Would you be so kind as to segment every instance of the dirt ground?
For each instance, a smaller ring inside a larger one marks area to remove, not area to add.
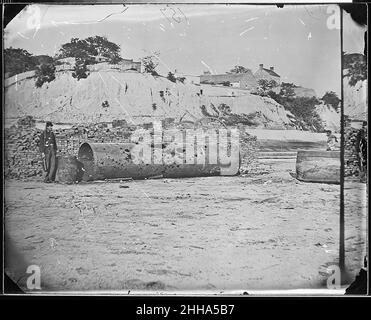
[[[338,262],[339,214],[339,186],[299,182],[290,176],[289,171],[295,171],[295,160],[261,160],[260,173],[243,176],[145,180],[141,181],[80,183],[75,185],[47,184],[29,181],[5,181],[6,272],[24,289],[28,275],[25,271],[28,265],[40,266],[42,291],[122,290],[125,294],[129,291],[167,291],[217,292],[277,289],[300,289],[326,288],[327,267]],[[353,280],[362,265],[366,249],[366,185],[349,181],[346,185],[346,263]]]

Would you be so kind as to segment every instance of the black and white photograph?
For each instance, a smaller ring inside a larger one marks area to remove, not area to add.
[[[330,4],[225,4],[169,3],[89,4],[27,4],[3,26],[3,169],[4,275],[25,294],[209,295],[359,295],[367,293],[368,208],[368,131],[367,6]],[[4,16],[11,5],[5,4]]]

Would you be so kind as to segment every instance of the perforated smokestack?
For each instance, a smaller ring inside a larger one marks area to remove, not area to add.
[[[263,69],[263,64],[259,64],[260,69]]]
[[[273,71],[274,71],[274,67],[270,67],[270,70]]]

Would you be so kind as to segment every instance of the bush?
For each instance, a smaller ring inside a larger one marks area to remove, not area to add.
[[[322,131],[324,130],[323,124],[319,116],[316,111],[316,106],[321,103],[317,98],[313,97],[296,97],[294,91],[295,85],[291,83],[282,83],[280,93],[278,94],[272,91],[268,91],[267,96],[271,98],[284,107],[284,108],[292,113],[298,121],[303,130]]]
[[[221,103],[218,107],[218,109],[221,114],[221,115],[225,116],[226,115],[230,115],[232,111],[231,110],[230,106],[225,104],[226,103]]]
[[[217,107],[211,103],[210,107],[214,113],[209,113],[205,105],[200,106],[201,112],[205,117],[211,118],[218,119],[226,125],[231,125],[242,124],[250,126],[254,126],[258,123],[253,119],[258,116],[257,112],[250,114],[239,114],[233,113],[229,105],[222,103],[217,106]]]
[[[158,63],[154,61],[155,57],[154,55],[150,55],[141,59],[145,73],[149,73],[153,75],[153,76],[157,76],[158,74],[156,70],[156,68],[158,65]]]
[[[267,96],[268,94],[268,92],[273,92],[272,89],[278,86],[277,82],[273,80],[267,81],[269,80],[264,79],[260,79],[258,82],[258,86],[257,91],[259,95],[263,96]]]
[[[75,66],[74,65],[72,76],[78,80],[85,78],[89,77],[88,76],[87,62],[85,60],[81,59],[76,59]]]
[[[292,83],[288,83],[282,82],[281,85],[280,93],[279,94],[285,102],[287,100],[289,101],[295,97],[295,93],[294,88],[296,88],[296,86]]]
[[[235,67],[231,69],[229,73],[237,74],[246,73],[250,71],[251,70],[243,66],[235,65],[237,66],[233,66]]]
[[[170,81],[175,83],[177,79],[176,78],[172,72],[169,72],[167,76],[167,79]]]
[[[289,111],[302,123],[303,129],[317,131],[323,131],[324,129],[322,122],[319,116],[316,111],[316,105],[320,104],[320,102],[317,98],[313,97],[294,97],[291,101],[287,101],[284,105],[285,109]]]
[[[35,70],[37,64],[32,55],[27,51],[23,49],[10,47],[4,50],[4,64],[5,72],[8,73],[9,77],[18,74],[31,70]]]
[[[176,80],[184,84],[186,78],[184,77],[178,77]]]
[[[282,98],[280,95],[280,94],[277,93],[271,90],[267,92],[266,96],[271,98],[280,104],[283,104],[281,103],[283,99]]]
[[[364,55],[360,54],[345,54],[343,57],[344,61],[344,65],[343,68],[348,70],[348,74],[347,72],[346,76],[349,77],[349,85],[351,86],[355,86],[358,81],[363,81],[368,78],[367,77],[367,67],[366,58]]]
[[[335,92],[331,91],[330,92],[326,92],[322,98],[321,99],[325,104],[330,105],[337,111],[339,106],[340,99],[338,97]]]
[[[54,64],[42,64],[41,66],[37,67],[35,74],[37,78],[35,83],[36,87],[40,88],[46,82],[50,82],[54,80],[55,80],[55,73],[56,69]]]

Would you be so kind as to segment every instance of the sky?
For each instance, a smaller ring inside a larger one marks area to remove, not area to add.
[[[321,96],[327,91],[340,92],[340,29],[328,27],[330,22],[336,12],[330,6],[293,5],[280,8],[273,6],[229,5],[182,5],[139,5],[29,5],[9,23],[4,32],[4,47],[24,48],[34,55],[45,54],[54,56],[62,44],[70,41],[72,37],[83,38],[96,35],[106,36],[109,40],[120,45],[122,57],[137,60],[156,51],[160,53],[158,71],[165,76],[169,71],[192,75],[199,75],[208,70],[215,74],[227,72],[236,65],[243,65],[255,72],[261,62],[266,67],[274,66],[276,72],[281,75],[281,80],[314,89]],[[345,52],[363,52],[363,34],[346,15],[343,24],[348,26],[344,38]]]

